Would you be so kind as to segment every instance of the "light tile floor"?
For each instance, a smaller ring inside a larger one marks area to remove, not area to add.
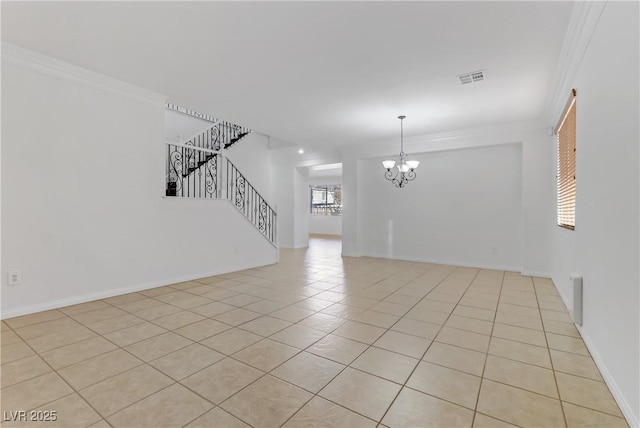
[[[225,427],[377,427],[482,427],[535,426],[540,427],[627,426],[550,279],[523,277],[517,273],[368,258],[340,258],[340,241],[316,236],[307,250],[281,250],[281,262],[275,265],[191,281],[2,321],[1,344],[2,419],[14,418],[20,410],[37,412],[26,416],[51,417],[53,411],[57,421],[44,423],[4,422],[4,426]]]

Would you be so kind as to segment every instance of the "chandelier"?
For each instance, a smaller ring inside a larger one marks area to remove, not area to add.
[[[419,161],[415,160],[409,160],[407,155],[404,151],[403,146],[403,121],[407,116],[402,115],[397,117],[401,122],[401,148],[400,153],[396,160],[392,159],[382,161],[383,166],[386,170],[384,175],[386,179],[392,182],[396,187],[401,188],[405,186],[410,181],[414,180],[416,176],[415,169],[417,169],[419,165]]]

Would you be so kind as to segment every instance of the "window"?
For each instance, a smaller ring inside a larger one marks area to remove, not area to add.
[[[561,120],[556,128],[556,133],[558,138],[557,153],[557,225],[571,230],[575,230],[575,213],[576,179],[575,175],[576,165],[576,105],[575,101],[576,91],[573,89]]]
[[[310,213],[314,215],[341,215],[342,209],[341,185],[312,185],[310,188]]]

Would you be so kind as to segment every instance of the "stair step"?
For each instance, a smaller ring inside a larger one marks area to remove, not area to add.
[[[250,133],[248,132],[241,132],[235,137],[230,139],[230,142],[225,144],[224,148],[226,149],[228,148],[244,137]]]
[[[197,170],[203,165],[207,163],[213,158],[217,155],[211,154],[211,155],[207,155],[204,159],[198,162],[196,166],[191,166],[187,168],[187,172],[182,174],[183,177],[186,177],[192,173]]]

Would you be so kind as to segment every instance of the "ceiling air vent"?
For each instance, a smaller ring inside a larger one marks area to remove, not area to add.
[[[483,69],[479,71],[459,75],[458,76],[462,85],[481,81],[485,78]]]

